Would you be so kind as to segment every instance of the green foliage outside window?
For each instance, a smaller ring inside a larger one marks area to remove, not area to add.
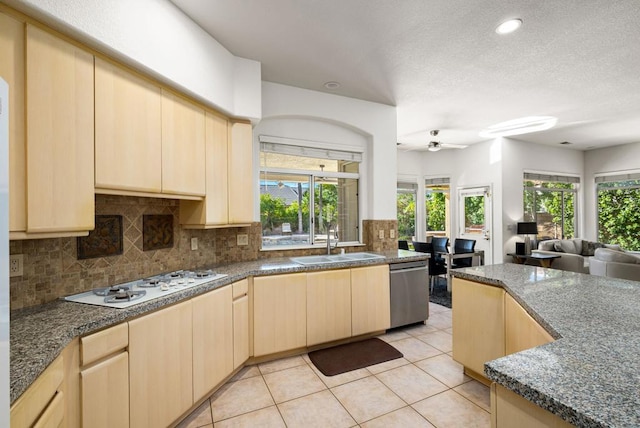
[[[597,200],[598,208],[598,241],[610,244],[618,244],[626,250],[640,251],[640,188],[624,188],[606,189],[606,185],[611,183],[603,183],[598,185],[598,196]]]
[[[415,224],[416,208],[415,193],[401,193],[403,192],[397,194],[397,210],[398,232],[398,239],[411,241],[415,234]]]
[[[575,193],[572,183],[524,181],[525,190],[523,195],[524,221],[537,221],[539,228],[539,238],[560,239],[570,239],[575,237]]]
[[[426,203],[425,201],[427,220],[427,231],[446,231],[446,194],[443,192],[426,193]]]
[[[468,229],[474,227],[484,227],[485,221],[484,196],[480,195],[481,196],[468,196],[464,198],[465,210],[464,212],[465,216],[465,232],[475,232]]]

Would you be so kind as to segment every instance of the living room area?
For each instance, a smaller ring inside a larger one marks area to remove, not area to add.
[[[398,187],[406,189],[410,183],[415,190],[415,216],[413,223],[415,240],[426,240],[434,234],[447,235],[451,241],[465,233],[464,200],[460,195],[467,187],[488,186],[491,190],[491,216],[485,220],[485,226],[476,237],[485,244],[485,264],[512,263],[517,243],[523,243],[525,236],[517,234],[518,222],[537,222],[538,235],[530,235],[533,253],[560,256],[553,261],[552,268],[640,281],[640,200],[637,193],[640,186],[640,143],[635,143],[588,150],[577,150],[556,145],[536,144],[520,141],[515,138],[498,138],[474,145],[462,150],[443,150],[436,152],[398,151]],[[429,212],[430,184],[437,178],[448,182],[446,225],[444,231],[430,229],[429,218],[435,214]],[[398,235],[402,239],[403,225],[399,214]]]

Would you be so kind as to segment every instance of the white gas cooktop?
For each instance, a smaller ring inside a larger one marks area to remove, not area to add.
[[[218,274],[210,270],[204,271],[178,271],[115,285],[110,287],[101,288],[65,297],[66,301],[116,308],[125,308],[154,299],[166,296],[190,288],[225,277],[225,274]]]

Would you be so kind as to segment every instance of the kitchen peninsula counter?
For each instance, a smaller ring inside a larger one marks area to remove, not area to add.
[[[97,306],[59,300],[30,308],[16,310],[11,312],[10,330],[10,399],[12,404],[33,382],[73,339],[134,318],[178,302],[230,284],[248,277],[358,267],[427,259],[429,255],[410,251],[398,250],[389,252],[377,252],[382,258],[317,265],[305,266],[293,262],[288,258],[267,259],[224,265],[206,267],[228,276],[156,299],[122,309]]]
[[[574,425],[584,427],[621,427],[640,426],[640,289],[640,282],[629,281],[522,265],[506,264],[468,268],[454,271],[453,275],[459,278],[504,288],[556,341],[485,363],[485,374],[488,378]]]

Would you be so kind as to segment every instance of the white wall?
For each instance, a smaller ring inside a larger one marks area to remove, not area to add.
[[[111,0],[107,2],[100,0],[2,0],[7,4],[88,45],[133,67],[144,71],[156,78],[231,116],[253,119],[261,118],[261,71],[259,62],[236,57],[192,21],[168,0]]]
[[[260,134],[322,142],[369,146],[362,184],[368,191],[362,198],[361,213],[363,219],[396,219],[396,112],[395,107],[267,82],[262,83],[262,109],[263,119],[254,129],[254,137],[257,145],[257,139]]]
[[[631,144],[609,147],[585,152],[585,159],[584,174],[585,178],[584,195],[586,208],[584,217],[585,229],[584,238],[590,240],[597,241],[596,191],[594,181],[594,176],[598,174],[622,172],[632,171],[636,172],[640,171],[640,142]]]

